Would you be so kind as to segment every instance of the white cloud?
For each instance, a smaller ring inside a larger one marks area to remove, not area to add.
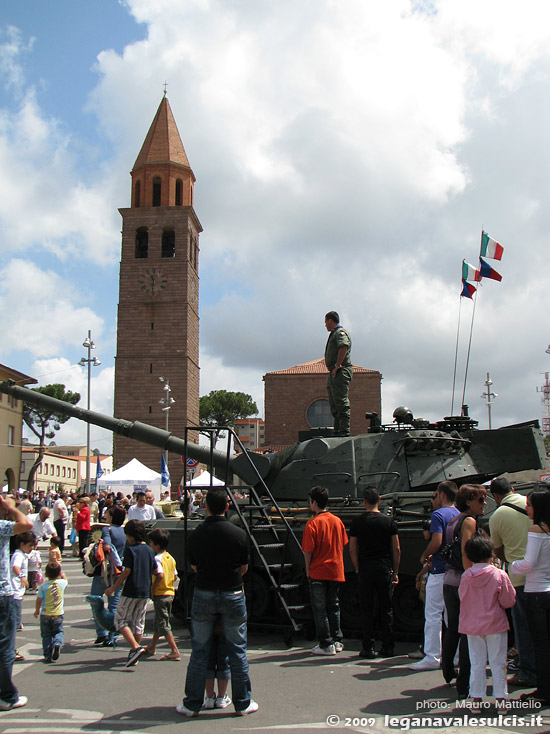
[[[0,29],[0,67],[3,73],[3,85],[7,88],[17,88],[21,86],[24,80],[24,72],[21,63],[21,57],[27,52],[31,50],[33,43],[33,38],[26,46],[23,42],[21,33],[19,29],[9,25]]]
[[[122,54],[103,50],[97,57],[98,84],[90,95],[87,111],[95,113],[100,133],[113,144],[112,160],[88,168],[91,180],[78,175],[81,141],[41,112],[29,87],[22,103],[0,117],[0,216],[3,251],[19,246],[28,258],[38,249],[75,262],[113,262],[119,246],[117,206],[127,205],[130,190],[128,172],[141,146],[167,80],[169,99],[197,180],[194,205],[205,229],[201,237],[201,394],[219,388],[243,390],[263,404],[263,373],[320,357],[324,346],[323,313],[335,307],[352,333],[355,363],[383,372],[383,406],[389,420],[396,404],[407,404],[415,413],[436,419],[449,412],[462,258],[476,262],[481,226],[504,243],[503,284],[484,283],[477,308],[467,398],[483,422],[485,411],[480,397],[487,370],[491,372],[499,397],[494,410],[495,424],[541,414],[535,388],[545,367],[543,351],[548,341],[538,324],[546,309],[549,166],[547,138],[549,50],[545,0],[527,0],[520,8],[509,0],[451,0],[430,2],[342,0],[264,3],[253,0],[127,0],[137,21],[148,24],[147,39],[128,45]],[[43,323],[57,324],[56,343],[83,323],[99,330],[77,295],[42,267],[35,274],[62,296],[60,308],[48,300],[37,320],[42,328],[24,322],[29,340],[9,323],[1,345],[44,354]],[[463,302],[462,349],[472,304]],[[114,295],[102,314],[107,323],[114,322]],[[461,350],[458,375],[461,389],[464,355]],[[24,298],[26,315],[33,300]]]
[[[5,315],[0,333],[0,351],[5,354],[11,351],[27,351],[35,357],[50,357],[58,354],[68,347],[81,342],[87,329],[91,329],[96,336],[100,336],[103,330],[103,319],[86,306],[77,305],[81,299],[76,286],[66,282],[53,271],[43,271],[32,263],[19,259],[12,259],[0,273],[0,312]]]
[[[32,250],[36,252],[45,251],[62,260],[72,257],[84,258],[100,264],[114,263],[119,250],[119,219],[113,201],[115,177],[95,160],[93,168],[79,169],[78,155],[87,153],[85,141],[77,141],[60,121],[46,116],[37,103],[34,87],[28,83],[21,60],[22,54],[30,50],[32,43],[24,45],[21,32],[17,28],[7,27],[8,41],[0,41],[0,71],[8,87],[13,88],[13,104],[0,110],[0,225],[2,233],[0,253]]]

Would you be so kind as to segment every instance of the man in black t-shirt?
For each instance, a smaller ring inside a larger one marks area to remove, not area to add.
[[[349,533],[350,542],[349,551],[352,562],[358,575],[358,590],[362,620],[363,636],[363,645],[359,656],[370,659],[376,657],[374,631],[375,620],[373,616],[376,600],[378,604],[382,642],[378,656],[389,657],[394,655],[392,600],[393,586],[398,583],[398,571],[400,559],[400,549],[397,525],[393,519],[381,513],[379,509],[379,495],[375,488],[369,487],[364,490],[363,495],[366,512],[359,517],[353,519]]]
[[[184,701],[175,708],[179,713],[189,717],[196,717],[203,705],[207,670],[216,624],[221,623],[223,640],[230,663],[233,701],[236,711],[240,716],[258,711],[258,705],[251,697],[251,687],[246,650],[247,621],[246,606],[242,577],[248,568],[248,549],[246,532],[227,521],[225,514],[229,506],[227,491],[223,486],[209,489],[206,499],[207,519],[189,538],[188,555],[192,569],[197,573],[191,612],[191,637],[192,649],[187,671]]]

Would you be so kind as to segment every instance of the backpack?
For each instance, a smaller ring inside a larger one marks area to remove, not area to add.
[[[453,530],[453,535],[452,540],[443,547],[441,551],[441,556],[448,566],[456,570],[463,572],[464,570],[462,558],[462,549],[461,547],[462,541],[460,533],[461,528],[466,516],[465,514],[457,521]]]
[[[98,542],[93,542],[85,548],[83,555],[82,562],[83,573],[89,577],[93,577],[101,572],[102,565],[105,557],[103,549],[103,541],[99,540]]]

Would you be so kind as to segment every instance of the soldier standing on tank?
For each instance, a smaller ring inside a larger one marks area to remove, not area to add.
[[[351,340],[346,330],[340,325],[338,312],[330,311],[325,315],[325,325],[329,335],[325,350],[325,364],[329,372],[327,384],[328,399],[331,413],[334,419],[334,431],[336,435],[350,436],[350,404],[348,394],[353,371],[350,355],[351,351]]]

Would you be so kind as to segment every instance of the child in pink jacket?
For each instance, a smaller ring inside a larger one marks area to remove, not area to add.
[[[469,687],[469,695],[473,702],[473,710],[479,709],[482,698],[486,696],[487,682],[486,677],[487,655],[491,669],[493,684],[493,695],[497,700],[497,706],[504,706],[508,695],[506,674],[507,666],[507,641],[509,625],[505,609],[514,606],[516,593],[507,574],[493,565],[493,544],[489,538],[481,535],[475,535],[465,544],[465,553],[473,565],[463,573],[459,588],[460,604],[459,633],[468,635],[468,642],[471,667]]]

